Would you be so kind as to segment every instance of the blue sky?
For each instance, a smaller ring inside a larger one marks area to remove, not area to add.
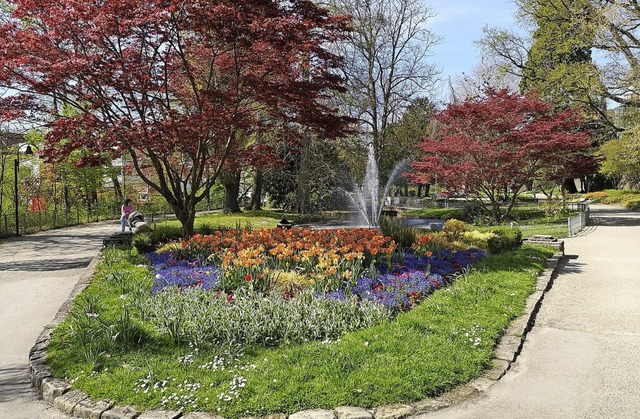
[[[443,70],[441,76],[445,81],[450,77],[454,79],[463,73],[470,73],[479,62],[479,52],[473,42],[482,37],[482,28],[486,25],[493,27],[513,28],[515,23],[514,14],[516,6],[512,0],[422,0],[436,13],[436,17],[431,20],[429,26],[432,31],[443,38],[440,44],[432,48],[432,54],[431,61]]]

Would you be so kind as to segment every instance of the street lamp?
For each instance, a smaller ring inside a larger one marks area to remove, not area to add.
[[[19,164],[19,160],[20,150],[23,145],[18,145],[16,153],[16,157],[14,160],[14,197],[15,215],[16,237],[20,237],[19,222],[19,201],[18,184]],[[33,151],[30,145],[26,145],[25,154],[28,155],[34,155]]]

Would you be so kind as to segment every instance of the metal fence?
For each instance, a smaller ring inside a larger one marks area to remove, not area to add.
[[[15,212],[0,214],[0,237],[12,236],[17,234],[26,234],[46,230],[71,226],[86,223],[119,218],[120,209],[119,206],[111,204],[97,207],[86,208],[80,207],[73,207],[66,210],[49,209],[40,211],[19,211],[18,216],[18,226],[16,226]]]
[[[32,233],[40,231],[77,225],[87,223],[109,220],[118,220],[120,216],[120,205],[112,203],[104,203],[90,207],[80,206],[74,206],[67,209],[52,208],[41,211],[26,210],[21,208],[18,214],[18,232],[16,228],[15,211],[0,213],[0,237],[6,237]],[[168,219],[175,218],[169,206],[163,203],[159,204],[137,203],[135,209],[143,214],[147,222],[154,223]],[[210,203],[202,202],[196,207],[197,211],[215,210],[222,208],[222,200],[217,200]]]
[[[570,209],[580,211],[580,213],[576,216],[569,218],[567,222],[568,230],[568,237],[572,237],[575,236],[583,230],[589,223],[589,207],[587,204],[579,203],[570,203]]]

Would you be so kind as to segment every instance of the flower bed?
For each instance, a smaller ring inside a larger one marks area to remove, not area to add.
[[[155,270],[154,293],[172,285],[182,288],[200,287],[225,292],[230,303],[238,289],[247,288],[265,295],[281,291],[287,298],[294,298],[296,289],[313,287],[315,295],[345,301],[354,295],[359,300],[373,301],[382,304],[392,312],[407,310],[426,296],[446,283],[448,277],[481,258],[485,253],[476,249],[456,251],[433,247],[428,235],[422,236],[410,251],[398,252],[394,241],[374,229],[308,230],[259,229],[218,231],[211,235],[197,235],[179,245],[148,255]]]
[[[154,278],[136,253],[121,249],[107,249],[90,286],[73,304],[73,311],[54,332],[47,359],[54,376],[68,379],[73,386],[88,393],[94,400],[113,399],[119,405],[137,405],[141,410],[154,409],[204,411],[230,418],[261,416],[276,412],[291,413],[299,410],[344,405],[371,407],[393,403],[404,403],[435,395],[478,376],[490,363],[496,338],[502,335],[509,322],[521,313],[527,295],[535,288],[536,275],[551,251],[526,247],[503,256],[497,254],[482,260],[483,268],[458,276],[445,292],[437,292],[408,312],[401,312],[390,322],[390,312],[385,306],[352,294],[343,301],[318,297],[312,287],[304,290],[295,298],[285,298],[285,292],[275,288],[268,299],[250,289],[251,280],[233,294],[234,302],[227,301],[228,293],[217,288],[211,265],[199,266],[176,258],[169,264],[188,266],[208,274],[209,290],[183,273],[184,287],[170,286],[149,294]],[[423,274],[449,256],[463,264],[462,253],[433,247],[394,254],[392,264],[381,263],[387,270],[374,277],[369,269],[351,284],[369,286],[373,294],[384,290],[380,284],[390,287],[395,279],[409,288],[426,282]],[[383,321],[369,328],[371,315]],[[161,330],[155,320],[162,320],[168,332]],[[151,319],[156,308],[164,318]],[[318,322],[310,317],[319,313]]]

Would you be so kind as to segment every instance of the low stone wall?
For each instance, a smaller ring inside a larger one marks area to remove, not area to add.
[[[557,267],[563,255],[558,254],[549,259],[545,271],[539,276],[535,292],[530,295],[527,301],[524,314],[510,325],[494,350],[493,368],[486,371],[478,378],[456,388],[436,398],[427,398],[413,403],[384,405],[371,409],[349,406],[339,406],[332,409],[311,409],[287,415],[283,414],[272,414],[261,417],[266,419],[402,419],[439,410],[466,399],[477,396],[488,389],[506,373],[519,355],[527,335],[534,325],[536,316],[542,304],[546,292],[550,290],[557,274]],[[88,272],[78,283],[51,323],[43,331],[29,353],[29,377],[40,398],[67,414],[90,419],[225,419],[221,416],[200,412],[192,412],[185,414],[180,411],[157,410],[141,412],[134,406],[116,406],[112,400],[93,400],[85,393],[72,387],[68,382],[52,376],[46,362],[46,349],[51,337],[52,330],[64,319],[69,312],[74,298],[88,286],[98,259],[96,256],[89,266]],[[245,419],[259,419],[254,417]]]
[[[544,235],[534,235],[524,240],[523,239],[523,243],[532,244],[536,244],[551,247],[555,249],[560,253],[564,255],[564,241],[556,238],[552,236]]]

